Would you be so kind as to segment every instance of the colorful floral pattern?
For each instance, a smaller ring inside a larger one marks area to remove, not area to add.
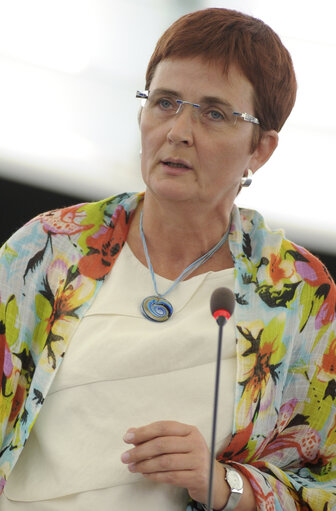
[[[122,207],[118,206],[113,215],[110,225],[101,227],[98,232],[87,238],[87,244],[89,248],[89,252],[79,261],[78,266],[79,272],[83,275],[96,279],[103,279],[110,270],[124,243],[124,236],[129,220],[127,213]]]
[[[235,265],[237,360],[236,404],[231,442],[217,458],[236,467],[249,478],[255,493],[259,511],[330,511],[336,508],[336,416],[335,411],[336,389],[336,292],[334,283],[320,262],[307,251],[285,239],[282,232],[269,232],[258,212],[234,209],[229,242]],[[21,451],[43,403],[54,376],[64,356],[69,341],[83,314],[92,302],[125,243],[131,218],[143,195],[125,194],[97,203],[81,205],[39,216],[12,237],[2,248],[0,256],[0,369],[1,383],[0,406],[0,492]],[[190,511],[203,509],[199,503],[191,501],[187,506]]]
[[[251,422],[257,410],[261,414],[265,413],[267,416],[269,408],[273,406],[275,394],[275,388],[279,375],[277,371],[286,352],[286,348],[281,341],[284,328],[285,317],[274,317],[267,326],[260,319],[252,323],[236,325],[240,335],[238,345],[243,351],[239,356],[244,357],[244,368],[243,380],[239,382],[243,389],[242,396],[237,408],[239,420],[239,424],[241,428],[247,427]]]
[[[46,233],[57,234],[65,234],[72,235],[90,229],[95,226],[91,224],[80,223],[86,218],[85,210],[81,210],[81,206],[86,206],[83,204],[73,206],[59,210],[53,210],[42,214],[37,217],[40,221]],[[35,219],[31,221],[37,220]]]
[[[33,336],[32,351],[38,355],[46,346],[48,351],[45,351],[46,359],[40,361],[53,371],[56,367],[56,349],[59,355],[63,355],[65,350],[64,340],[68,338],[70,333],[78,320],[77,311],[83,303],[87,302],[94,294],[96,284],[94,280],[81,275],[76,268],[71,266],[67,260],[60,256],[52,261],[47,269],[46,278],[35,299],[36,313],[40,320],[37,324]]]

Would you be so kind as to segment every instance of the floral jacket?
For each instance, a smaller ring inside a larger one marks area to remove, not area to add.
[[[335,285],[323,265],[306,250],[287,240],[280,231],[271,232],[257,212],[234,207],[229,243],[235,265],[235,278],[237,357],[236,401],[231,441],[219,459],[237,466],[251,481],[261,511],[283,511],[300,510],[329,511],[336,508],[336,319],[336,292]],[[23,448],[62,360],[72,335],[83,314],[87,310],[120,252],[126,239],[131,218],[143,194],[123,194],[100,202],[78,205],[40,215],[17,232],[0,250],[0,493]],[[187,508],[195,511],[200,505],[192,501]]]

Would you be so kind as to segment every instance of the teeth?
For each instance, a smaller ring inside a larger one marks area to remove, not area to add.
[[[170,162],[166,162],[164,163],[170,166],[183,168],[187,168],[187,166],[183,164]]]

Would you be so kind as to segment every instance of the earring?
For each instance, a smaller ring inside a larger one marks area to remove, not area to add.
[[[252,179],[253,173],[251,169],[248,169],[248,171],[247,176],[243,176],[241,179],[241,186],[243,187],[247,187],[251,185],[252,181]]]

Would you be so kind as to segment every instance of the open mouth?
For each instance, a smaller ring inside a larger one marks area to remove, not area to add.
[[[190,169],[190,166],[186,164],[181,162],[177,162],[171,161],[167,160],[169,161],[162,161],[163,164],[168,166],[172,168],[181,168]]]

